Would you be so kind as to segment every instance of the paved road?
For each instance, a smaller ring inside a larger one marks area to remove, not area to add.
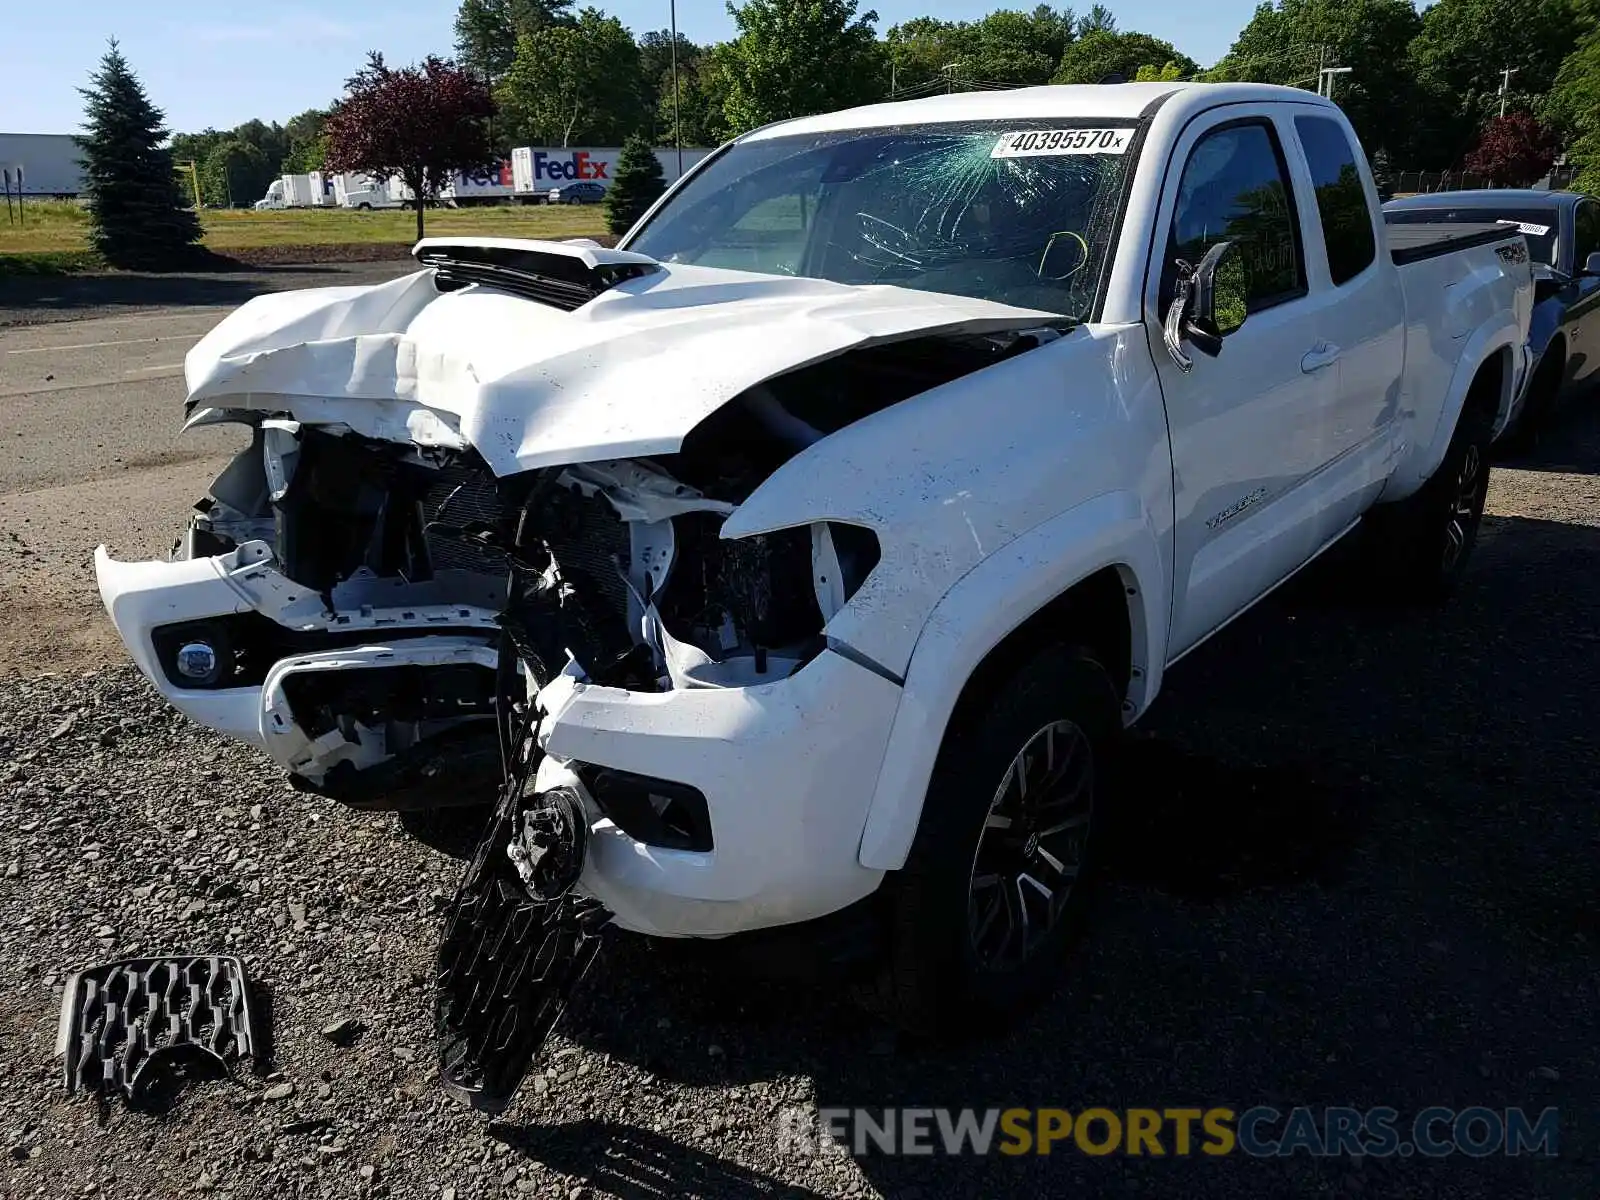
[[[250,296],[284,288],[372,282],[403,274],[411,263],[393,262],[199,276],[127,276],[0,283],[0,530],[0,602],[8,618],[0,624],[0,670],[83,668],[104,660],[117,643],[99,612],[92,576],[92,549],[104,541],[121,557],[165,554],[190,505],[244,439],[234,428],[199,429],[181,436],[184,354],[220,319]]]

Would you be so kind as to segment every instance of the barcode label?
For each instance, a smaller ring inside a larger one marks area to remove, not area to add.
[[[1122,154],[1128,149],[1134,131],[1130,128],[1080,129],[1037,130],[1010,132],[1001,135],[992,153],[991,158],[1004,158],[1088,154]]]

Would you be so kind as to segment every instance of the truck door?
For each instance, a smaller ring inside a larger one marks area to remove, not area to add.
[[[1319,331],[1332,361],[1325,369],[1336,384],[1323,412],[1322,475],[1314,485],[1322,511],[1320,527],[1323,540],[1335,537],[1372,504],[1389,474],[1399,428],[1397,417],[1405,354],[1405,302],[1396,268],[1377,252],[1382,229],[1375,198],[1357,162],[1361,157],[1344,125],[1325,109],[1305,105],[1292,119],[1302,160],[1291,157],[1291,170],[1304,170],[1306,186],[1301,190],[1301,220],[1306,233],[1308,272],[1315,288],[1327,288],[1335,306]]]
[[[1175,502],[1174,573],[1170,646],[1174,655],[1187,650],[1301,565],[1319,546],[1316,511],[1299,486],[1323,463],[1325,413],[1337,386],[1325,331],[1333,301],[1330,289],[1311,286],[1294,188],[1283,147],[1292,130],[1282,130],[1273,115],[1287,105],[1234,105],[1196,117],[1179,136],[1167,166],[1146,288],[1146,324],[1166,406],[1172,451]],[[1243,262],[1246,294],[1243,309],[1219,315],[1222,349],[1215,359],[1196,352],[1189,370],[1180,366],[1161,341],[1162,318],[1175,289],[1178,261],[1198,263],[1208,248],[1223,240],[1235,242]]]
[[[1584,387],[1600,379],[1596,374],[1600,356],[1600,276],[1585,273],[1588,255],[1600,251],[1600,204],[1586,197],[1576,204],[1573,215],[1572,255],[1573,299],[1568,311],[1568,386]]]

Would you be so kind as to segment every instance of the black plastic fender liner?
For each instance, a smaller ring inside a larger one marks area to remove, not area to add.
[[[105,1097],[120,1092],[130,1103],[139,1104],[163,1063],[196,1053],[230,1074],[233,1059],[256,1055],[259,1047],[247,976],[240,958],[220,955],[171,955],[121,960],[81,969],[67,979],[58,1031],[56,1051],[63,1058],[64,1084],[69,1094],[88,1089]]]
[[[570,808],[577,797],[558,789],[547,797],[526,795],[539,755],[533,740],[531,719],[518,736],[502,796],[447,918],[436,961],[435,1020],[441,1082],[448,1092],[481,1112],[503,1113],[601,947],[601,931],[612,915],[597,903],[571,891],[582,869],[588,842],[581,807]]]

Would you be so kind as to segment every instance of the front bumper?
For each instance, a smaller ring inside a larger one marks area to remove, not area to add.
[[[412,591],[401,604],[359,603],[328,611],[322,597],[288,579],[277,568],[270,546],[250,541],[223,555],[191,559],[126,562],[113,559],[103,545],[95,553],[95,569],[102,602],[135,663],[166,700],[194,721],[261,749],[288,772],[314,782],[343,762],[363,770],[389,757],[390,746],[369,730],[353,746],[347,738],[307,728],[293,711],[284,681],[337,670],[343,672],[401,667],[442,668],[464,665],[492,672],[496,664],[494,610],[477,605],[418,602],[435,598]],[[178,685],[158,646],[156,632],[168,627],[223,620],[250,613],[265,618],[307,647],[285,655],[246,686],[194,688]],[[314,648],[324,638],[329,648]]]
[[[593,817],[590,857],[579,886],[611,910],[622,927],[658,936],[720,936],[809,920],[834,912],[872,893],[884,874],[859,865],[859,843],[901,693],[899,686],[839,655],[825,651],[790,678],[752,687],[641,693],[580,683],[561,675],[541,692],[543,758],[536,781],[537,791],[568,785],[579,792]],[[708,851],[665,849],[632,838],[607,817],[581,779],[583,763],[694,787],[706,800],[714,846]]]
[[[95,571],[102,602],[134,662],[168,702],[196,722],[265,750],[261,729],[261,688],[189,689],[173,685],[158,660],[152,632],[162,626],[247,612],[252,605],[229,582],[228,575],[237,565],[238,552],[216,558],[167,561],[118,561],[101,545],[95,552]]]

